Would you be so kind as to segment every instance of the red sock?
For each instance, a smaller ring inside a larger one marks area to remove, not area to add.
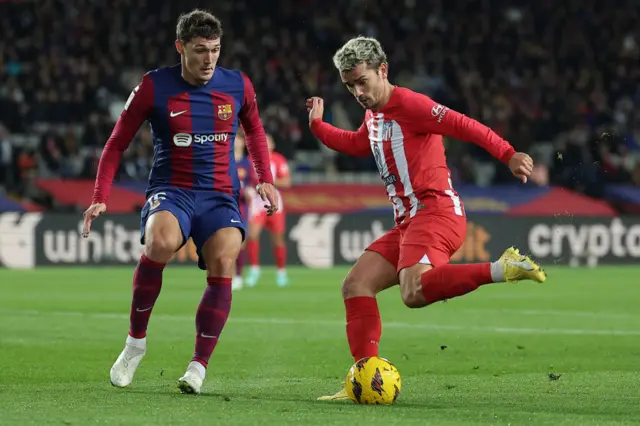
[[[491,268],[490,263],[481,263],[477,264],[448,264],[436,267],[422,274],[421,279],[422,292],[428,304],[429,304],[463,295],[476,290],[480,285],[492,283]]]
[[[277,268],[280,269],[284,269],[286,265],[286,246],[282,245],[284,246],[278,246],[274,248],[274,255],[276,263]]]
[[[249,264],[252,266],[259,266],[259,242],[257,241],[248,241],[247,244],[247,248],[246,248],[248,256]]]
[[[133,294],[130,312],[130,326],[129,335],[135,338],[145,338],[146,332],[153,307],[161,291],[163,269],[167,265],[150,260],[143,253],[136,267],[133,278]]]
[[[207,277],[207,281],[208,285],[204,292],[196,314],[196,335],[195,352],[192,360],[200,362],[206,368],[210,357],[218,342],[221,333],[229,316],[232,298],[231,286],[232,278]]]
[[[344,300],[346,311],[346,329],[348,341],[353,358],[357,361],[365,357],[378,356],[379,350],[379,341],[381,336],[382,328],[376,297],[355,297]]]

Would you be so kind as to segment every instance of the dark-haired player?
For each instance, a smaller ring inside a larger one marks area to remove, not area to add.
[[[110,371],[111,384],[118,387],[128,387],[146,350],[146,331],[151,313],[161,289],[163,269],[175,252],[191,237],[196,245],[200,268],[207,271],[207,285],[197,310],[195,353],[183,377],[179,379],[179,388],[186,393],[199,393],[205,377],[206,367],[228,317],[231,305],[231,283],[238,254],[245,235],[245,228],[238,205],[239,182],[234,157],[234,138],[240,124],[244,127],[247,148],[254,161],[259,179],[258,192],[267,203],[270,215],[277,210],[278,200],[269,166],[269,157],[265,135],[259,116],[253,84],[242,72],[216,66],[221,47],[222,30],[220,21],[207,11],[196,10],[178,17],[175,46],[181,58],[180,64],[151,71],[144,75],[141,82],[131,93],[100,158],[92,203],[85,213],[83,235],[88,237],[92,220],[105,211],[112,183],[123,153],[144,121],[150,121],[154,143],[154,162],[149,178],[146,203],[141,214],[141,241],[145,248],[133,276],[133,297],[130,312],[130,326],[125,347]]]

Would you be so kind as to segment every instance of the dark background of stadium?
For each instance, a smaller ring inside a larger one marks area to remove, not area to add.
[[[640,163],[636,160],[640,147],[640,38],[637,25],[640,7],[635,1],[475,1],[359,0],[335,2],[334,6],[319,0],[222,1],[82,0],[0,1],[0,187],[17,197],[35,200],[51,209],[59,206],[31,182],[36,177],[94,178],[99,155],[128,94],[147,70],[179,62],[173,46],[177,14],[202,6],[222,18],[225,32],[220,66],[243,69],[255,83],[265,128],[275,136],[278,148],[294,165],[294,182],[337,178],[335,173],[376,171],[372,160],[361,160],[327,151],[309,133],[303,100],[310,95],[322,95],[327,101],[326,119],[343,128],[357,128],[364,113],[343,87],[330,57],[347,38],[360,34],[379,37],[389,56],[392,83],[408,86],[489,125],[516,147],[533,155],[538,164],[533,181],[540,186],[550,182],[601,197],[606,182],[627,182],[640,186]],[[454,182],[486,185],[511,181],[510,174],[478,146],[446,140],[447,152]],[[149,132],[145,125],[125,155],[118,179],[145,180],[151,164],[152,148]],[[607,131],[618,136],[603,139]]]
[[[324,0],[193,1],[189,0],[0,0],[0,384],[2,424],[86,424],[88,420],[104,423],[161,424],[290,425],[594,424],[639,424],[638,377],[640,222],[640,108],[640,3],[636,0]],[[108,385],[108,370],[123,342],[129,319],[132,271],[143,248],[139,243],[139,213],[115,213],[126,186],[141,204],[151,158],[151,140],[146,124],[127,152],[105,216],[95,222],[89,238],[81,238],[82,212],[90,201],[97,158],[129,94],[146,71],[179,61],[173,45],[177,15],[198,6],[208,8],[222,19],[225,32],[220,66],[243,68],[255,84],[263,120],[293,168],[294,188],[286,193],[289,288],[277,288],[268,232],[263,233],[261,264],[265,266],[260,285],[234,292],[232,311],[201,398],[184,400],[174,386],[192,352],[193,316],[205,286],[204,273],[195,267],[193,243],[178,252],[165,272],[163,289],[150,324],[153,343],[132,389],[123,392]],[[316,403],[315,397],[335,392],[352,362],[345,337],[341,282],[364,247],[392,225],[392,215],[373,162],[330,153],[308,132],[304,98],[318,94],[327,99],[326,119],[339,127],[356,129],[364,113],[341,84],[330,57],[342,42],[358,34],[378,36],[390,57],[391,78],[487,124],[538,161],[531,183],[515,183],[506,169],[472,144],[445,139],[453,180],[468,213],[467,238],[452,262],[486,262],[512,243],[542,263],[550,275],[547,283],[487,286],[472,294],[419,310],[406,310],[396,287],[378,296],[383,324],[381,355],[396,363],[404,378],[397,407],[361,407]],[[610,201],[615,188],[635,197],[635,215]],[[56,195],[39,184],[40,178],[58,184]],[[542,207],[545,214],[529,215],[532,207]],[[567,211],[582,208],[582,217]]]

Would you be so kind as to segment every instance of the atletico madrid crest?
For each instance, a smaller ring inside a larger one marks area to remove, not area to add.
[[[232,105],[230,104],[224,104],[222,105],[218,105],[217,110],[218,117],[222,120],[227,120],[232,117],[233,112],[232,109]]]

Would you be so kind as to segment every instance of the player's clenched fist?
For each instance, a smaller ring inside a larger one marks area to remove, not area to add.
[[[309,123],[318,118],[321,119],[323,118],[324,106],[324,102],[322,98],[318,97],[313,97],[306,100],[306,107],[309,112]]]
[[[91,229],[91,222],[101,214],[106,211],[106,203],[94,203],[83,213],[84,219],[82,234],[83,238],[87,238],[89,234]]]
[[[526,183],[533,170],[533,160],[529,155],[525,153],[517,152],[511,158],[508,165],[513,175],[522,181],[522,183]]]
[[[267,211],[267,215],[270,216],[277,212],[279,204],[279,198],[278,193],[276,189],[273,184],[267,183],[261,183],[257,185],[256,190],[260,196],[262,200],[270,204],[264,206]]]

